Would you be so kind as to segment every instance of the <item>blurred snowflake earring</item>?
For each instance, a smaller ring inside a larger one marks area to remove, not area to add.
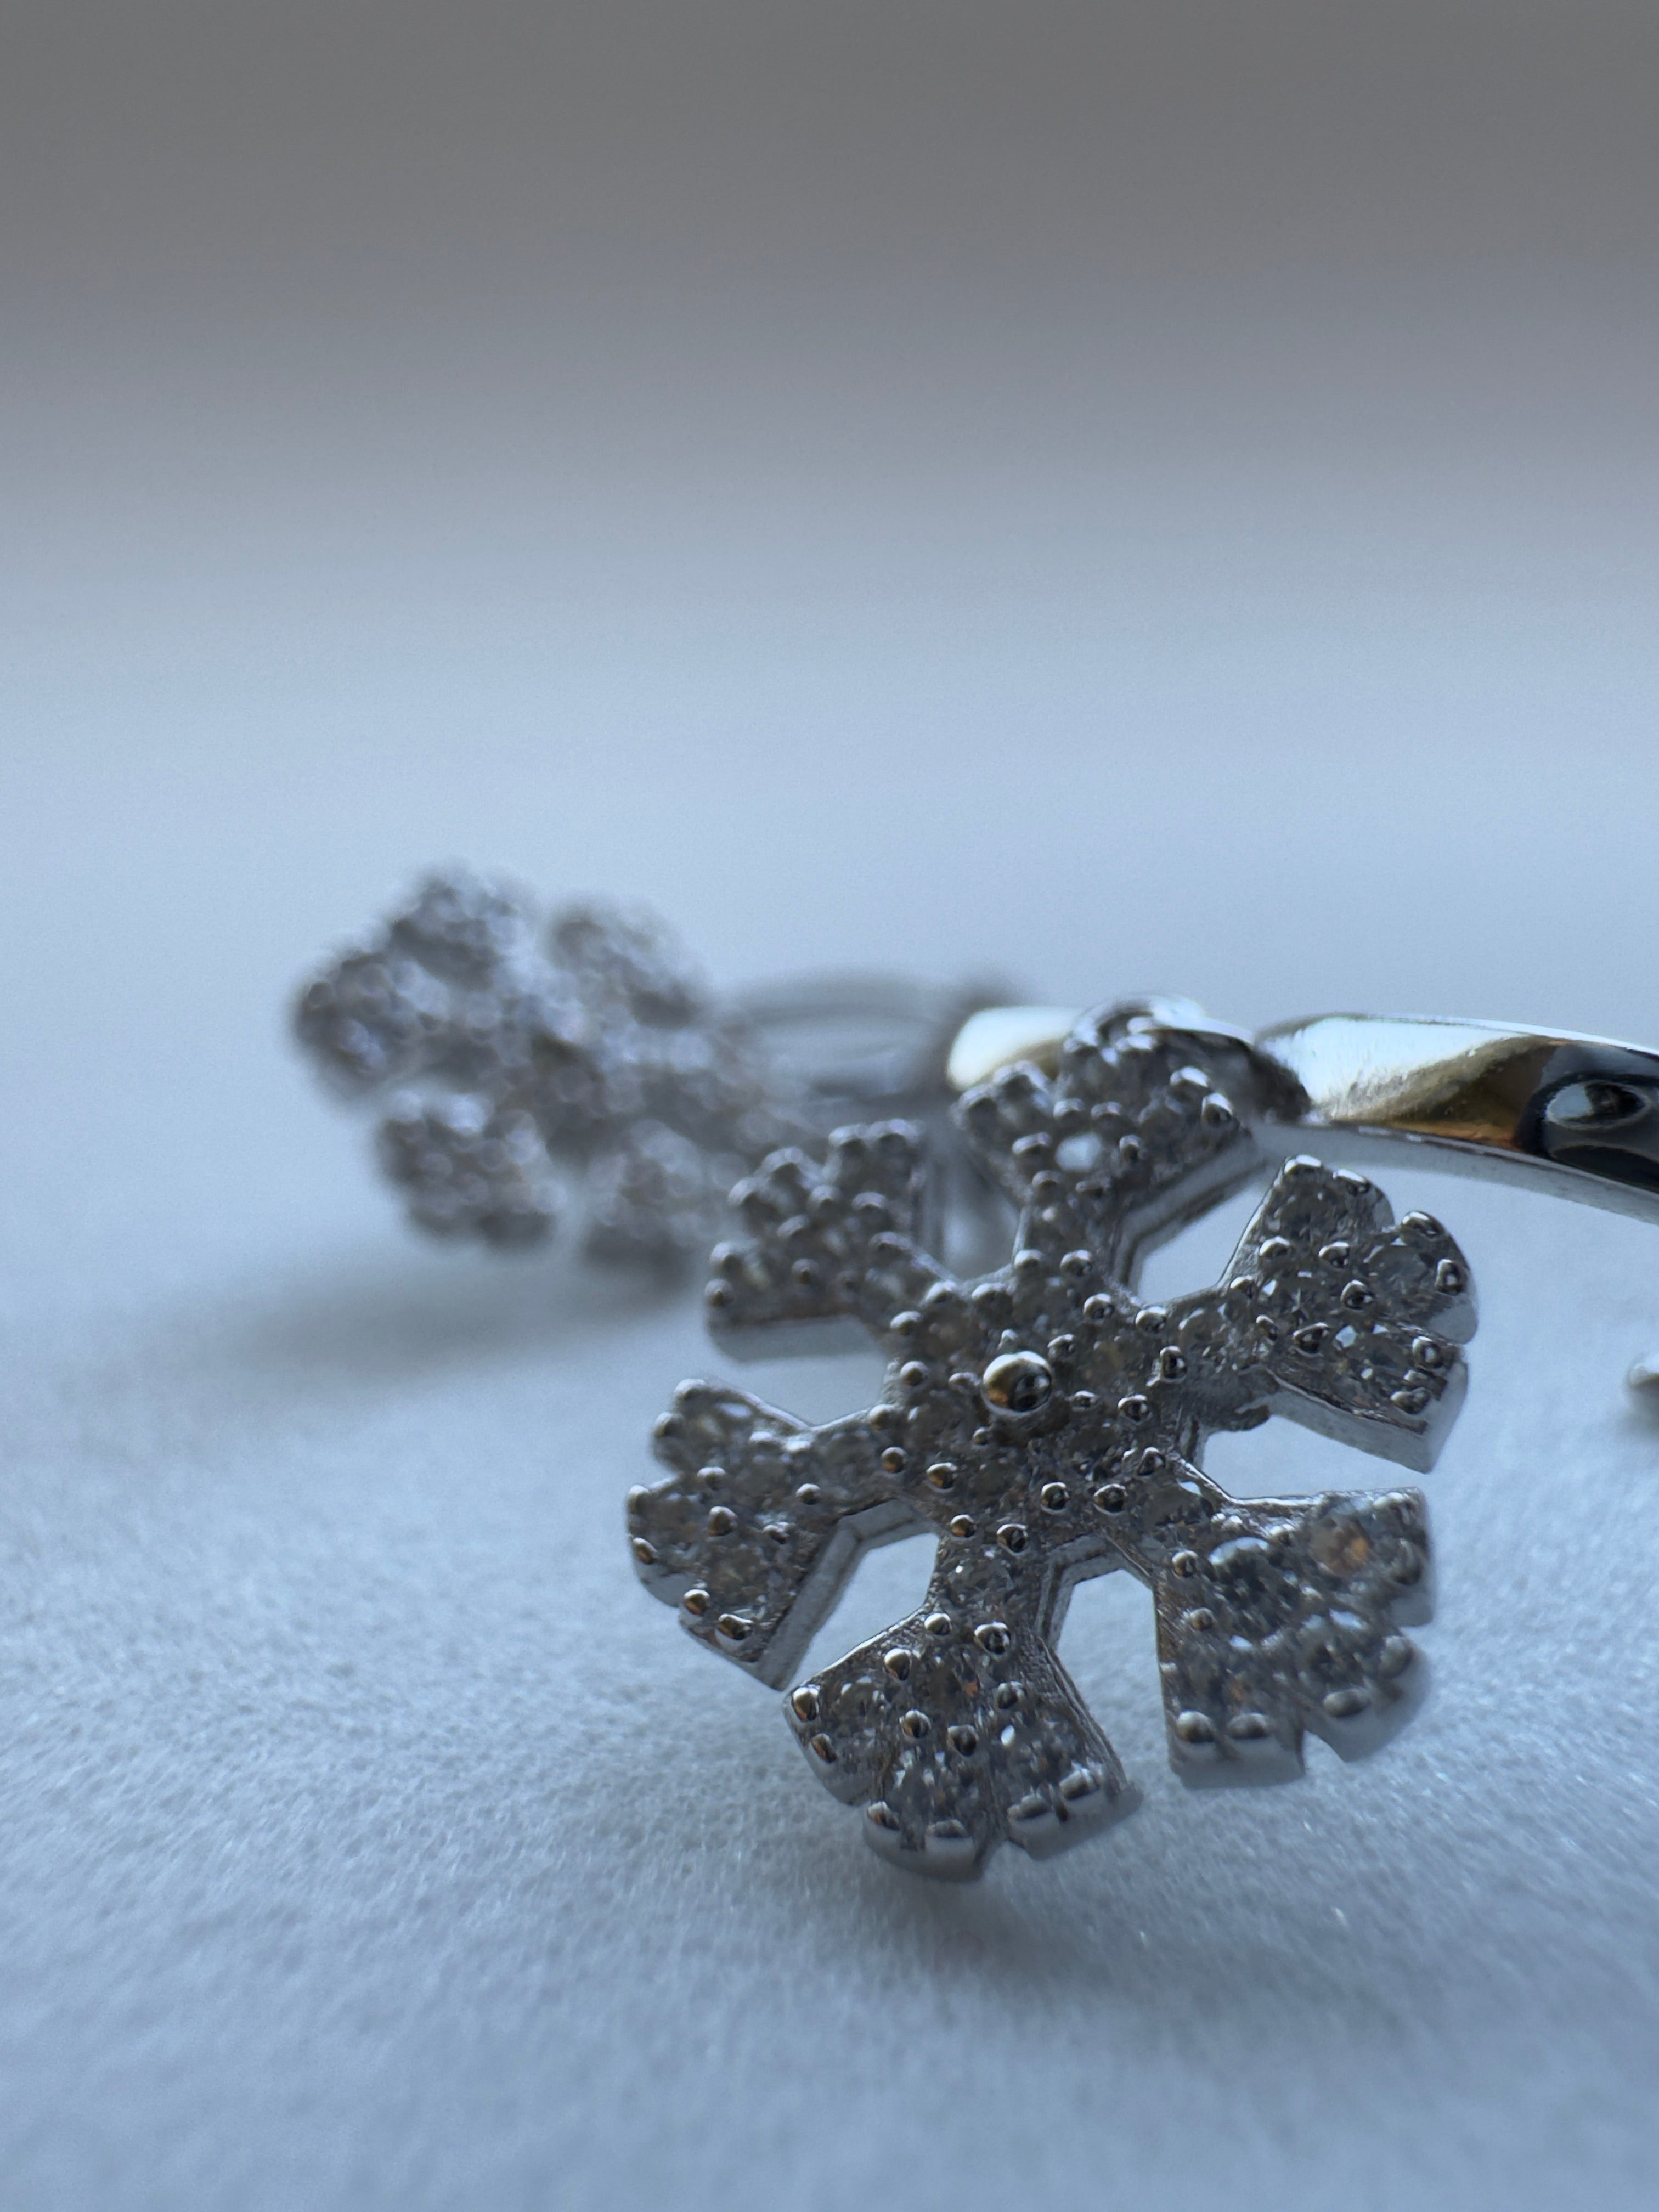
[[[381,1166],[423,1230],[510,1249],[545,1239],[573,1199],[585,1216],[585,1248],[598,1255],[671,1262],[707,1250],[732,1182],[779,1145],[820,1144],[833,1123],[884,1103],[923,1113],[944,1101],[945,1057],[963,1018],[1006,989],[929,991],[891,978],[811,977],[724,1003],[709,992],[665,925],[647,912],[592,903],[566,907],[543,923],[524,894],[457,868],[428,878],[406,905],[301,987],[294,1009],[297,1039],[331,1088],[349,1098],[386,1097],[376,1140]]]

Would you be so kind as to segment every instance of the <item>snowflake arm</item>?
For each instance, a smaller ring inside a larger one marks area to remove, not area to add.
[[[1311,1728],[1347,1759],[1374,1751],[1414,1709],[1425,1679],[1419,1657],[1400,1628],[1429,1618],[1428,1543],[1422,1498],[1415,1492],[1328,1494],[1313,1499],[1234,1501],[1189,1462],[1151,1446],[1119,1470],[1100,1497],[1127,1566],[1153,1589],[1170,1763],[1188,1784],[1278,1781],[1301,1772],[1303,1733]]]
[[[1412,1212],[1396,1225],[1384,1197],[1365,1177],[1301,1158],[1286,1164],[1244,1235],[1221,1288],[1175,1302],[1167,1312],[1170,1375],[1153,1389],[1177,1382],[1206,1428],[1247,1425],[1268,1407],[1335,1438],[1422,1471],[1431,1467],[1462,1401],[1467,1378],[1461,1346],[1474,1333],[1475,1314],[1467,1261],[1441,1224],[1430,1215]]]
[[[477,1021],[480,993],[487,997],[502,972],[520,968],[532,957],[533,922],[527,906],[519,896],[459,870],[425,878],[407,906],[306,983],[295,1003],[294,1023],[299,1042],[334,1088],[360,1097],[444,1064],[465,1048],[469,1017]]]
[[[345,953],[302,988],[294,1006],[294,1029],[298,1042],[332,1090],[349,1097],[367,1097],[391,1082],[408,1080],[438,1058],[452,1017],[453,994],[448,986],[381,938]]]
[[[588,1177],[588,1224],[584,1249],[597,1257],[663,1264],[682,1261],[707,1250],[731,1184],[732,1163],[713,1159],[690,1139],[660,1122],[644,1121],[626,1127],[614,1143],[590,1158]]]
[[[585,1002],[623,1008],[633,1021],[653,1028],[672,1028],[698,1021],[710,1010],[708,989],[684,946],[660,919],[645,909],[604,902],[585,902],[563,908],[551,918],[545,934],[552,960],[574,978]]]
[[[1016,1065],[965,1096],[959,1113],[969,1145],[1023,1213],[1022,1241],[1051,1248],[1087,1247],[1116,1279],[1132,1283],[1141,1255],[1249,1179],[1261,1164],[1252,1124],[1280,1096],[1285,1079],[1232,1032],[1167,1027],[1134,1006],[1106,1009],[1082,1021],[1062,1048],[1059,1073],[1051,1082],[1030,1066]]]
[[[879,1425],[862,1415],[815,1431],[744,1394],[703,1383],[687,1383],[656,1427],[656,1455],[673,1471],[668,1480],[629,1494],[629,1527],[637,1571],[653,1595],[677,1607],[687,1632],[775,1688],[787,1682],[821,1622],[836,1603],[864,1548],[913,1531],[918,1520],[884,1454],[891,1450]]]
[[[884,1856],[927,1874],[971,1879],[999,1842],[1010,1839],[1038,1858],[1068,1846],[1131,1810],[1138,1800],[1117,1759],[1052,1650],[1052,1626],[1038,1633],[1031,1623],[1047,1610],[1039,1585],[1049,1578],[1047,1565],[950,1540],[942,1544],[927,1598],[916,1613],[797,1687],[786,1702],[787,1717],[811,1768],[838,1798],[865,1805],[866,1839]]]
[[[377,1152],[387,1178],[405,1192],[409,1214],[419,1226],[437,1236],[475,1235],[500,1248],[526,1245],[546,1235],[557,1219],[557,1205],[552,1167],[532,1117],[510,1108],[495,1108],[489,1097],[463,1093],[424,1102],[412,1094],[396,1099],[377,1133]]]
[[[738,1356],[758,1356],[798,1340],[805,1327],[851,1320],[881,1335],[896,1311],[919,1305],[945,1275],[924,1249],[928,1193],[919,1130],[896,1121],[835,1133],[822,1167],[795,1148],[775,1152],[731,1196],[747,1235],[716,1248],[706,1302],[712,1333]]]

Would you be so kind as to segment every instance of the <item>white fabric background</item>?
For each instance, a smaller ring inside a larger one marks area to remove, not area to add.
[[[8,362],[7,676],[0,777],[0,2202],[21,2212],[466,2212],[550,2206],[1228,2205],[1383,2212],[1652,2203],[1659,1990],[1659,1419],[1621,1391],[1626,1365],[1659,1342],[1659,1248],[1650,1230],[1504,1192],[1389,1176],[1461,1236],[1483,1296],[1468,1405],[1428,1489],[1440,1562],[1431,1705],[1376,1760],[1255,1796],[1189,1796],[1164,1770],[1147,1605],[1114,1578],[1079,1593],[1064,1653],[1146,1796],[1123,1827],[1047,1867],[1005,1851],[977,1890],[942,1892],[884,1870],[804,1768],[768,1698],[689,1645],[631,1576],[620,1507],[672,1384],[717,1369],[688,1298],[553,1256],[508,1265],[414,1243],[283,1038],[292,981],[431,860],[464,854],[544,889],[649,896],[730,981],[806,963],[1012,969],[1062,1002],[1167,988],[1247,1024],[1341,1005],[1516,1017],[1658,1040],[1651,167],[1641,11],[1410,11],[1266,9],[1250,33],[1130,14],[1125,56],[1079,48],[1080,17],[1025,11],[1053,70],[1022,77],[991,15],[900,32],[708,9],[696,52],[587,20],[561,69],[503,9],[421,18],[430,55],[386,19],[343,56],[321,15],[55,9],[8,76],[20,345]],[[1277,1423],[1212,1457],[1242,1488],[1365,1481],[1369,1464]],[[924,1572],[909,1546],[870,1562],[830,1641],[873,1630]],[[761,1371],[757,1386],[814,1415],[860,1401],[858,1363]],[[1162,1264],[1194,1282],[1222,1256],[1201,1235]]]

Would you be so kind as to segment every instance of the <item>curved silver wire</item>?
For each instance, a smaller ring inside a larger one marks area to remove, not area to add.
[[[953,1096],[947,1082],[947,1065],[953,1045],[965,1024],[982,1009],[1006,1002],[1011,993],[1006,978],[967,979],[950,985],[930,985],[889,973],[825,970],[761,981],[733,994],[734,1008],[761,1036],[778,1065],[811,1098],[890,1111],[942,1106]]]

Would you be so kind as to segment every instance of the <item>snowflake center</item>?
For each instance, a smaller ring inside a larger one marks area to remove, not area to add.
[[[986,1368],[981,1384],[986,1402],[998,1410],[1016,1414],[1029,1414],[1040,1410],[1051,1396],[1054,1379],[1048,1362],[1036,1354],[1021,1352],[1001,1354]]]

